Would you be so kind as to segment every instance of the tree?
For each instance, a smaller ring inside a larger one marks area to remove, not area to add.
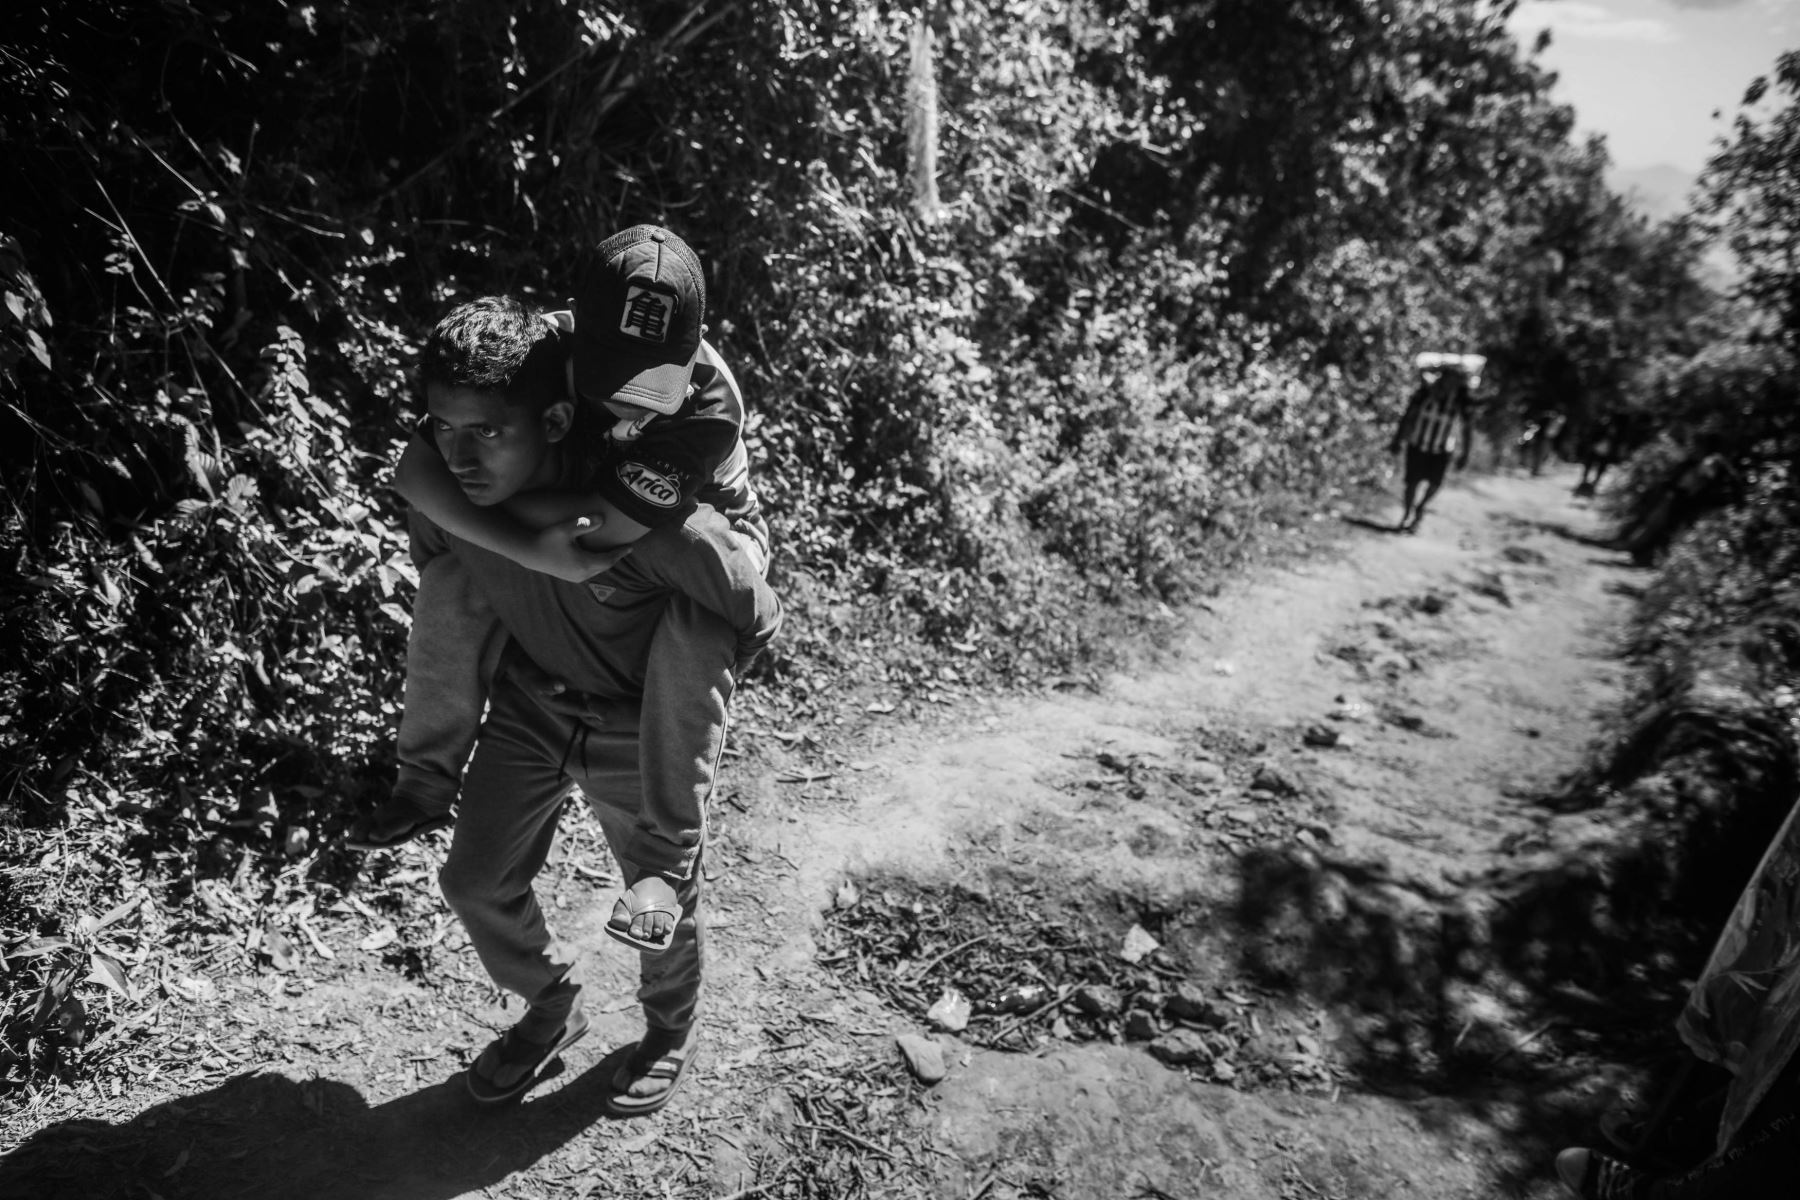
[[[1800,50],[1781,54],[1772,76],[1758,77],[1746,91],[1744,109],[1735,119],[1733,139],[1710,160],[1702,181],[1701,219],[1713,233],[1724,235],[1743,273],[1736,291],[1763,311],[1781,336],[1791,343],[1800,338]],[[1767,101],[1777,105],[1773,111],[1756,112]]]

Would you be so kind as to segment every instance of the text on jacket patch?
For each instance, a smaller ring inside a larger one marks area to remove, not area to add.
[[[663,508],[674,508],[680,501],[680,490],[673,479],[640,463],[626,462],[619,464],[617,471],[618,477],[632,492],[648,503]]]

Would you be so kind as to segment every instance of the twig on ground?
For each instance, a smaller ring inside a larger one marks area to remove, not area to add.
[[[1002,1039],[1033,1021],[1065,1003],[1069,997],[1065,995],[1058,995],[1054,999],[1034,1010],[1019,1017],[1013,1022],[990,1036],[996,1044]]]
[[[913,978],[922,978],[932,969],[948,958],[973,946],[997,936],[996,932],[991,931],[967,940],[962,943],[944,951],[929,960],[913,974]]]
[[[1504,1061],[1513,1054],[1522,1050],[1558,1023],[1554,1018],[1521,1038],[1516,1040],[1490,1062],[1490,1068]]]
[[[840,1137],[872,1152],[879,1154],[890,1161],[897,1161],[896,1156],[891,1152],[877,1144],[836,1126],[812,1123],[796,1123],[795,1128],[812,1130],[831,1134]]]

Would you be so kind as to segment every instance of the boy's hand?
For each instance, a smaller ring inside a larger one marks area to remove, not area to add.
[[[732,668],[733,680],[741,684],[763,651],[763,647],[748,648],[740,644]]]
[[[568,582],[581,582],[611,569],[631,552],[631,544],[600,550],[591,550],[582,545],[582,538],[597,531],[600,525],[593,519],[584,516],[550,526],[538,533],[528,562],[523,564],[531,569]]]

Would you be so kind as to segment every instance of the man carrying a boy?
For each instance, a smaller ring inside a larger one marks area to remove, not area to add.
[[[631,895],[642,881],[655,878],[667,895],[656,920],[627,923],[645,945],[638,996],[649,1028],[613,1078],[608,1107],[622,1115],[653,1112],[666,1103],[694,1056],[702,961],[700,904],[703,816],[687,842],[669,842],[646,813],[709,794],[724,734],[722,712],[737,674],[773,638],[780,605],[761,576],[762,562],[713,508],[686,503],[595,583],[576,583],[529,569],[442,527],[416,508],[409,521],[420,578],[446,583],[452,629],[479,630],[491,615],[509,645],[497,668],[486,652],[487,712],[461,787],[460,809],[440,884],[492,979],[527,1001],[524,1018],[484,1050],[466,1074],[469,1092],[483,1103],[510,1100],[531,1087],[560,1052],[588,1031],[573,949],[550,934],[532,885],[551,848],[562,802],[577,786],[598,818]],[[484,511],[527,496],[578,496],[590,493],[606,464],[583,450],[584,421],[563,385],[567,352],[554,325],[512,301],[491,298],[458,307],[432,332],[422,363],[432,447],[464,497]],[[673,612],[687,603],[731,633],[672,643],[659,635]],[[408,678],[407,704],[430,705],[429,674],[421,688]]]
[[[678,522],[696,499],[717,510],[760,570],[767,570],[769,532],[750,481],[741,390],[725,363],[704,339],[705,287],[700,262],[684,241],[664,228],[640,224],[604,240],[581,270],[574,311],[542,315],[558,336],[568,394],[581,416],[564,452],[593,466],[578,490],[528,489],[497,503],[467,495],[445,460],[422,435],[410,441],[396,472],[395,489],[441,528],[513,562],[573,583],[589,579],[619,560],[648,532]],[[348,842],[357,849],[387,849],[449,823],[502,639],[495,621],[456,572],[422,572],[408,652],[408,687],[398,743],[399,775],[392,796],[354,828]],[[648,776],[639,834],[682,862],[697,849],[733,681],[706,686],[688,666],[696,646],[704,659],[735,641],[725,616],[692,597],[677,595],[653,634],[645,690],[654,701],[666,692],[696,718],[673,728],[649,725],[643,731]],[[660,950],[674,925],[675,889],[671,881],[655,873],[644,876],[622,896],[607,927],[611,935],[639,949]]]

